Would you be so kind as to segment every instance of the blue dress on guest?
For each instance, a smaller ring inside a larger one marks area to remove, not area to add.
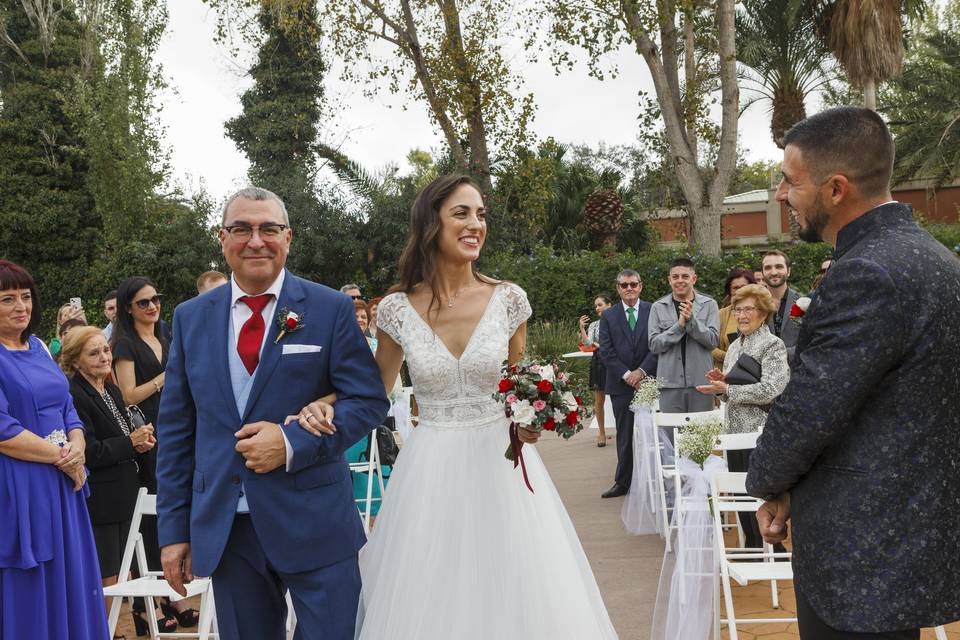
[[[69,477],[51,464],[24,461],[0,454],[0,640],[108,640],[108,631],[98,561],[86,504],[87,486],[75,493]],[[67,380],[36,337],[29,337],[29,350],[19,351],[0,348],[0,441],[7,440],[26,430],[54,442],[58,430],[64,433],[83,426],[74,410]]]

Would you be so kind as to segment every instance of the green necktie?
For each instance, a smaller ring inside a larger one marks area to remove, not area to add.
[[[636,312],[633,307],[627,307],[628,320],[628,324],[631,330],[631,331],[635,330],[636,324],[636,318],[635,314]]]

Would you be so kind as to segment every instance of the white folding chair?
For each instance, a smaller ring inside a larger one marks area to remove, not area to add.
[[[659,493],[660,519],[666,543],[666,551],[671,552],[671,515],[676,506],[676,501],[680,499],[681,478],[675,473],[675,451],[671,441],[676,442],[675,431],[694,422],[708,420],[723,420],[723,409],[716,409],[709,412],[671,413],[655,412],[653,424],[653,444],[656,453],[655,457],[657,476],[660,480],[656,487]],[[666,482],[673,482],[674,505],[667,506]],[[673,434],[673,438],[664,438],[667,428]]]
[[[148,493],[146,488],[140,488],[122,558],[117,584],[103,588],[105,597],[112,599],[108,621],[111,638],[115,635],[123,598],[143,597],[146,601],[147,621],[151,638],[198,638],[202,640],[218,636],[216,632],[215,607],[210,578],[195,578],[185,586],[188,598],[200,595],[200,618],[196,632],[184,632],[160,633],[158,626],[155,598],[168,597],[172,602],[183,599],[163,578],[162,572],[150,572],[147,568],[143,539],[139,530],[143,515],[156,515],[156,496]],[[139,578],[129,579],[134,553],[141,573]]]
[[[790,553],[774,553],[770,545],[764,544],[763,549],[743,548],[727,548],[723,534],[722,513],[755,512],[762,501],[747,495],[745,485],[746,473],[735,473],[727,472],[716,474],[711,481],[711,495],[714,524],[715,556],[726,609],[726,618],[720,618],[719,594],[715,603],[715,636],[720,639],[720,626],[727,623],[731,640],[738,640],[737,624],[762,624],[795,622],[797,618],[737,618],[732,595],[731,579],[743,586],[756,581],[770,581],[774,597],[774,608],[780,608],[775,586],[778,580],[793,580]]]
[[[722,451],[724,459],[727,460],[727,451],[734,450],[750,450],[755,448],[760,432],[750,432],[746,433],[720,434],[719,441],[718,450]],[[745,542],[744,533],[739,518],[735,517],[733,519],[734,524],[729,524],[723,525],[727,528],[732,528],[737,528],[739,545],[743,547]]]
[[[355,499],[362,519],[365,532],[369,535],[373,503],[382,501],[385,489],[380,462],[375,429],[369,436],[371,444],[368,460],[349,464],[350,471],[355,474],[366,474],[366,493],[364,498]],[[375,475],[380,492],[378,497],[374,497],[373,492]]]

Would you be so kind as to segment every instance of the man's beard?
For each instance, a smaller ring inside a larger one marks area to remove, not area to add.
[[[809,242],[822,242],[822,234],[830,219],[829,214],[823,206],[821,195],[818,193],[812,205],[813,218],[805,217],[808,226],[801,226],[798,236],[802,240]],[[798,218],[801,216],[798,210]]]
[[[778,276],[768,277],[764,276],[762,279],[769,287],[774,288],[778,287],[784,284],[786,278]],[[775,278],[778,282],[774,282]]]

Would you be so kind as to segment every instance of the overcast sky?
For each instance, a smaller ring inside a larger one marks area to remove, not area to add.
[[[199,0],[169,0],[169,27],[157,56],[171,87],[162,95],[160,116],[171,153],[174,180],[191,192],[202,183],[217,201],[245,184],[247,159],[224,134],[223,123],[240,111],[239,95],[251,84],[245,73],[250,57],[234,60],[226,48],[212,42],[217,16]],[[615,79],[602,82],[588,77],[585,67],[557,76],[545,58],[532,64],[518,54],[515,65],[535,98],[538,110],[532,127],[540,138],[551,136],[561,142],[591,145],[633,143],[635,138],[639,110],[637,92],[642,89],[653,95],[652,84],[644,63],[636,54],[626,50],[615,58],[621,74]],[[357,88],[345,86],[331,73],[325,81],[325,89],[339,106],[323,137],[371,170],[392,163],[401,164],[410,148],[439,149],[442,143],[421,103],[383,91],[371,100]],[[740,121],[740,140],[750,159],[780,159],[780,153],[770,140],[767,106],[753,106]]]

